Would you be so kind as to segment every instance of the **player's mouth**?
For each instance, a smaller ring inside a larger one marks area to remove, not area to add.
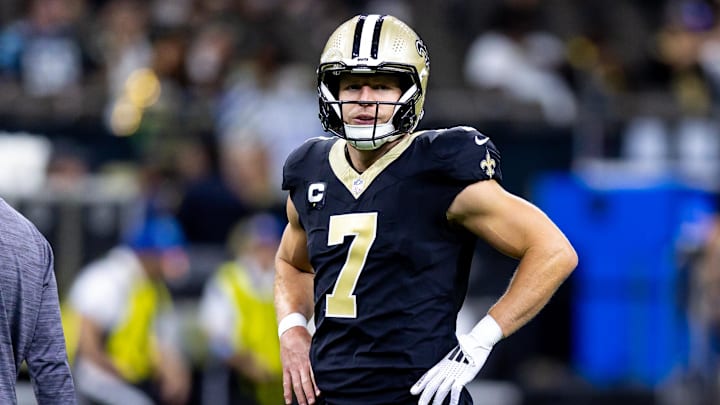
[[[373,125],[376,123],[375,116],[373,115],[360,115],[358,116],[357,116],[352,120],[353,124],[358,125]]]

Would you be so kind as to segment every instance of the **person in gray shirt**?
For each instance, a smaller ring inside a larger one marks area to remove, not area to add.
[[[75,389],[67,357],[64,336],[61,321],[52,249],[49,243],[31,222],[0,198],[0,404],[13,404],[17,402],[15,388],[22,362],[26,361],[38,404],[76,404]]]

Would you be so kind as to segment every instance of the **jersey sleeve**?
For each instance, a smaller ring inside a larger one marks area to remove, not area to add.
[[[493,179],[502,182],[502,174],[500,165],[501,161],[500,153],[489,137],[470,127],[456,127],[439,131],[433,135],[430,141],[432,155],[437,169],[445,176],[451,180],[470,183],[480,181]]]
[[[36,326],[29,349],[27,353],[26,360],[38,403],[75,403],[75,393],[70,366],[67,359],[66,344],[62,326],[52,250],[48,242],[43,237],[43,247],[46,252],[48,266],[45,269],[41,299],[36,322]]]
[[[301,182],[301,174],[308,159],[312,161],[311,152],[313,149],[321,140],[326,138],[320,137],[309,139],[292,152],[287,158],[283,167],[282,189],[292,193],[298,186]]]

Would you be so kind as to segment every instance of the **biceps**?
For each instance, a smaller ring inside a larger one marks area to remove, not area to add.
[[[279,271],[284,264],[292,265],[291,266],[301,270],[310,272],[312,271],[307,252],[307,240],[304,231],[296,229],[289,223],[283,234],[276,258],[276,264]]]
[[[283,233],[276,256],[276,270],[281,273],[289,267],[306,272],[312,272],[312,267],[309,260],[307,248],[307,236],[300,224],[293,206],[289,203],[288,212],[289,222]]]
[[[460,193],[451,207],[452,212],[456,217],[458,222],[500,251],[514,258],[520,258],[529,248],[554,241],[558,233],[557,229],[544,213],[531,203],[504,190],[495,182],[482,182],[470,186]]]
[[[508,202],[507,206],[491,212],[484,216],[476,219],[477,225],[481,236],[498,249],[513,257],[518,258],[524,255],[527,250],[535,246],[541,246],[547,243],[554,241],[557,233],[554,226],[545,215],[538,208],[526,201],[518,199]]]

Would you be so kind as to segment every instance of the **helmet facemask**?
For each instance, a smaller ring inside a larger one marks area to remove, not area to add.
[[[419,121],[419,117],[414,114],[416,103],[421,95],[419,83],[407,74],[401,74],[401,88],[403,92],[398,101],[370,101],[360,100],[346,101],[338,100],[338,84],[340,73],[354,73],[354,69],[324,69],[321,66],[318,87],[320,110],[320,118],[324,129],[346,140],[356,148],[362,150],[374,150],[386,143],[394,140],[405,134],[413,131]],[[342,106],[348,104],[375,105],[375,123],[370,125],[354,125],[345,123]],[[393,105],[394,109],[390,119],[384,123],[378,123],[378,114],[381,105]],[[390,73],[394,75],[398,75],[397,71],[376,69],[373,73]],[[368,74],[365,69],[362,74]]]

